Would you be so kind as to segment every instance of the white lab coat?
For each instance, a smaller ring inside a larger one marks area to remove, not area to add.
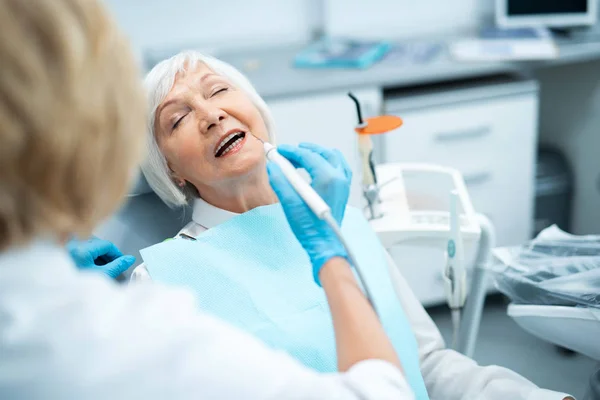
[[[414,399],[411,390],[398,369],[385,361],[373,360],[358,363],[348,373],[321,375],[304,367],[286,354],[268,349],[257,340],[212,317],[199,313],[193,296],[180,290],[164,288],[158,284],[119,285],[94,272],[79,272],[63,248],[47,242],[37,242],[28,247],[0,254],[0,399],[65,399],[145,399],[363,399]]]
[[[541,389],[521,376],[507,369],[496,366],[481,367],[472,360],[457,352],[447,349],[439,331],[404,279],[392,258],[388,256],[389,271],[398,297],[415,333],[419,348],[421,371],[431,400],[507,400],[561,400],[568,398],[567,394]],[[226,221],[237,214],[217,208],[198,198],[194,204],[192,219],[180,232],[194,237],[206,230]],[[147,270],[143,264],[135,269],[132,275],[133,281],[146,281],[151,279]]]

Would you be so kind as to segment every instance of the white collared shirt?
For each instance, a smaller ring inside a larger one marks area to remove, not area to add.
[[[182,289],[169,288],[159,284],[119,285],[97,272],[79,272],[64,247],[48,242],[38,242],[28,246],[0,253],[0,399],[30,400],[41,399],[112,399],[197,399],[304,400],[415,399],[412,391],[398,368],[383,360],[368,360],[357,363],[347,373],[319,374],[307,368],[283,352],[270,349],[255,338],[214,317],[201,312],[192,294]]]
[[[441,399],[448,400],[468,400],[472,399],[485,400],[562,400],[570,397],[566,394],[541,389],[521,376],[505,368],[494,366],[482,367],[463,355],[445,347],[444,341],[438,329],[412,291],[392,258],[388,254],[388,262],[390,274],[396,293],[411,324],[419,346],[419,351],[421,370],[431,400]],[[238,214],[214,207],[200,198],[194,202],[192,220],[179,232],[194,237]],[[149,280],[151,279],[146,267],[142,264],[133,271],[132,281]]]

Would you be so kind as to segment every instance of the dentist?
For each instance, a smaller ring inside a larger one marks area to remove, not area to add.
[[[0,58],[4,62],[0,82],[0,399],[164,399],[414,399],[393,348],[375,314],[354,279],[343,248],[327,227],[314,228],[319,222],[290,187],[276,166],[269,166],[270,181],[283,206],[291,228],[306,251],[322,254],[313,266],[326,293],[333,318],[340,374],[319,375],[282,353],[271,350],[253,338],[208,315],[200,314],[191,294],[157,285],[119,285],[97,274],[80,272],[63,246],[69,237],[88,235],[97,223],[114,211],[122,199],[142,152],[146,109],[138,71],[125,40],[98,0],[0,0]],[[293,161],[312,172],[313,186],[332,208],[334,215],[341,215],[348,198],[350,179],[344,160],[326,159],[317,153],[297,152]],[[114,249],[96,249],[110,256],[105,262],[106,275],[115,276],[130,260],[114,263],[123,256]],[[95,256],[82,252],[77,263],[93,268]]]

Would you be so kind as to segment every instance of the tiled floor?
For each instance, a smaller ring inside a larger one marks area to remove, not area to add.
[[[588,383],[589,378],[594,370],[596,363],[592,360],[579,354],[566,354],[550,344],[542,342],[521,329],[511,318],[506,315],[506,304],[500,296],[493,296],[487,301],[474,358],[482,365],[496,364],[509,368],[529,379],[539,386],[549,389],[563,391],[574,395],[579,400],[583,399]],[[427,310],[439,327],[446,341],[450,344],[451,332],[451,323],[449,311],[443,306]]]

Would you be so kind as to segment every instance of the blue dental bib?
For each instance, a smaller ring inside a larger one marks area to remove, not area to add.
[[[141,253],[149,273],[154,281],[187,288],[195,294],[202,309],[257,337],[273,348],[285,351],[307,366],[320,372],[337,372],[337,361],[333,325],[327,301],[323,289],[314,282],[309,258],[293,234],[280,205],[274,204],[253,209],[203,233],[194,241],[178,238],[143,249]],[[372,289],[375,304],[383,325],[398,354],[408,381],[418,400],[429,399],[420,370],[417,342],[391,283],[385,251],[360,210],[348,207],[342,226],[342,230],[357,258],[365,279]]]

